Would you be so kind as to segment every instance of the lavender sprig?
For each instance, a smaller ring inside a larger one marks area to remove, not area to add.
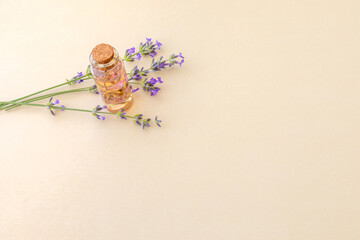
[[[130,48],[126,50],[123,60],[123,61],[132,62],[136,59],[139,60],[140,60],[142,56],[150,55],[152,58],[157,54],[156,50],[158,50],[161,48],[162,44],[156,40],[155,44],[151,39],[152,38],[146,38],[145,44],[141,42],[139,45],[139,51],[135,52],[135,47]]]
[[[176,64],[179,64],[181,68],[181,66],[184,62],[184,58],[181,52],[177,55],[173,54],[166,60],[161,60],[164,58],[161,56],[158,61],[154,61],[154,59],[152,59],[151,68],[152,71],[159,71],[162,69],[166,68],[166,66],[170,67]],[[181,61],[178,61],[179,60]]]
[[[92,110],[83,109],[69,108],[62,105],[60,106],[56,106],[59,102],[55,100],[50,106],[49,109],[55,109],[70,111],[86,112],[94,114],[99,115],[98,119],[103,120],[106,118],[98,114],[105,114],[118,116],[118,118],[126,120],[128,118],[134,119],[136,121],[140,123],[140,125],[136,123],[137,125],[145,127],[150,127],[152,122],[150,118],[144,119],[142,114],[138,114],[134,116],[129,115],[125,115],[124,110],[121,110],[117,113],[113,113],[105,111],[101,111],[100,108],[104,110],[104,106],[102,107],[99,105],[97,106]],[[18,104],[27,106],[42,107],[48,108],[48,104],[38,104],[21,102],[11,101],[0,101],[0,104]],[[162,122],[156,118],[155,119],[155,124],[159,126],[157,123]],[[52,98],[49,102],[51,103]],[[102,117],[104,118],[99,118]]]
[[[170,67],[176,64],[179,64],[181,68],[181,66],[184,62],[184,58],[181,52],[178,55],[172,54],[168,59],[164,60],[162,55],[156,62],[153,58],[149,69],[144,69],[143,66],[140,70],[136,65],[128,74],[130,83],[132,83],[131,80],[135,80],[137,81],[142,80],[142,77],[147,75],[150,71],[156,72],[166,68],[166,67]]]

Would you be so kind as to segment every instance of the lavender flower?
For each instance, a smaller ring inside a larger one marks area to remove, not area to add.
[[[154,88],[151,90],[150,89],[151,95],[151,96],[155,96],[158,92],[160,89],[161,88],[156,87]]]
[[[80,83],[84,81],[85,80],[81,79],[83,77],[83,73],[82,72],[78,72],[76,76],[75,74],[74,78],[73,76],[70,81],[67,79],[66,80],[69,85],[73,84],[74,83]]]
[[[145,129],[145,127],[150,127],[151,118],[150,120],[150,118],[144,119],[143,118],[143,114],[136,114],[134,117],[134,123],[138,125],[138,126],[142,126],[143,129]]]
[[[142,78],[139,74],[135,74],[135,75],[129,78],[129,80],[141,80]]]
[[[53,110],[52,111],[52,106],[54,106],[58,104],[59,104],[59,100],[57,99],[53,101],[52,102],[53,97],[51,97],[48,102],[46,106],[47,110],[48,108],[50,112],[54,117],[55,115],[55,114]]]
[[[151,79],[147,81],[148,83],[153,85],[156,84],[157,80],[155,78],[151,78]]]
[[[89,86],[89,90],[91,93],[98,94],[99,94],[99,92],[96,85],[95,84],[93,85],[90,87]]]
[[[84,75],[83,74],[82,72],[78,72],[78,74],[77,75],[73,77],[73,79],[80,78]],[[74,81],[74,83],[81,83],[84,81],[81,79],[77,79],[79,80]]]
[[[172,65],[179,64],[181,67],[181,65],[184,61],[183,56],[181,55],[176,55],[172,54],[169,58],[168,60],[163,60],[162,61],[163,57],[160,57],[159,60],[155,61],[154,58],[151,64],[151,70],[154,71],[159,71],[166,67],[167,66],[171,67]],[[182,58],[181,62],[179,62],[178,63],[177,58]]]
[[[176,57],[179,57],[183,59],[185,58],[183,57],[181,51],[178,56],[177,54]]]
[[[131,48],[126,50],[126,54],[129,55],[135,53],[135,47],[133,47]]]
[[[155,122],[159,128],[160,127],[161,127],[160,123],[163,122],[157,118],[157,115],[155,118]]]
[[[161,56],[158,61],[156,61],[153,59],[152,58],[151,66],[151,70],[154,71],[159,71],[164,68],[166,67],[165,61],[161,60],[163,59],[163,56]]]
[[[153,58],[154,58],[157,53],[156,51],[153,51],[148,54]]]
[[[157,82],[162,83],[163,83],[163,80],[162,82],[161,77],[157,77]]]
[[[139,88],[135,88],[137,89],[132,89],[131,92],[133,93],[139,90]]]
[[[180,62],[179,61],[180,68],[181,66],[184,62],[184,56],[183,58],[181,51],[178,56],[177,54],[176,57],[178,57],[182,58]]]
[[[145,120],[143,120],[142,127],[144,130],[145,128],[146,127],[150,127],[150,126],[149,122],[152,120],[149,118]]]
[[[161,88],[154,86],[157,82],[162,83],[164,83],[163,82],[160,77],[156,78],[158,79],[152,78],[149,80],[145,79],[143,83],[142,82],[143,90],[145,91],[149,91],[151,96],[155,96]]]
[[[93,109],[92,114],[94,116],[98,119],[101,120],[105,120],[105,117],[102,116],[100,115],[96,113],[102,110],[102,109],[106,109],[106,106],[105,105],[103,106],[98,105]]]
[[[159,50],[161,48],[162,44],[156,40],[155,47],[155,48]]]
[[[142,76],[148,76],[146,75],[150,72],[148,70],[144,70],[144,67],[142,67],[140,71],[138,68],[138,66],[136,66],[130,71],[129,76],[129,80],[128,78],[129,82],[131,80],[141,80],[142,78]]]
[[[65,106],[63,105],[59,106],[61,107],[61,111],[64,111],[65,110]]]
[[[184,55],[183,57],[182,53],[177,54],[179,55],[172,54],[169,58],[169,61],[168,66],[171,67],[172,65],[179,64],[180,66],[181,68],[181,66],[184,62]],[[179,62],[178,63],[177,58],[181,58],[181,61]]]
[[[140,121],[142,121],[143,114],[136,114],[134,117],[134,123],[140,126],[142,125]]]
[[[134,59],[140,60],[141,58],[141,54],[139,53],[135,55],[137,56],[134,57]]]
[[[127,119],[126,116],[126,112],[124,112],[124,109],[121,109],[120,111],[116,113],[117,117],[120,119],[126,120]]]

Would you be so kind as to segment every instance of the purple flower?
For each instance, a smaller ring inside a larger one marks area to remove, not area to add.
[[[90,87],[89,90],[91,92],[96,94],[100,94],[99,93],[97,89],[97,87],[98,86],[94,85]]]
[[[83,76],[83,73],[82,72],[78,72],[78,74],[73,78],[78,78]]]
[[[140,60],[141,58],[141,54],[139,53],[135,55],[137,56],[134,57],[134,59]]]
[[[135,123],[140,126],[141,126],[140,120],[142,120],[143,114],[136,114],[134,117],[134,123]]]
[[[57,99],[54,101],[52,101],[53,97],[51,97],[48,102],[46,108],[49,109],[50,113],[53,115],[55,115],[54,111],[52,110],[52,106],[57,105],[55,104],[59,104],[59,100]]]
[[[77,75],[74,76],[71,80],[75,83],[80,83],[84,81],[85,80],[80,79],[76,80],[74,79],[80,78],[84,75],[83,74],[82,72],[78,72]],[[72,82],[68,83],[71,84],[71,83]]]
[[[137,89],[132,89],[131,92],[133,93],[139,90],[139,88],[135,88]]]
[[[184,58],[181,52],[180,51],[179,55],[174,56],[177,57],[179,57],[183,59],[184,59]]]
[[[161,127],[160,122],[161,124],[161,120],[158,119],[156,115],[155,119],[155,123],[156,123],[158,127]]]
[[[150,91],[151,95],[151,96],[155,96],[158,92],[160,89],[161,88],[155,88]]]
[[[61,111],[64,111],[65,110],[65,106],[63,105],[59,106],[61,107]]]
[[[156,84],[157,80],[154,78],[152,78],[146,82],[150,83],[148,84],[154,84],[152,85]]]
[[[154,87],[155,84],[159,82],[159,83],[163,83],[163,82],[160,77],[158,77],[156,78],[158,79],[152,78],[149,80],[145,79],[142,83],[143,89],[145,91],[151,92],[150,93],[151,96],[155,96],[158,92],[161,89],[158,87]]]
[[[179,55],[172,54],[169,58],[169,62],[167,64],[170,68],[172,65],[179,64],[181,68],[181,66],[184,62],[184,55],[183,57],[182,53],[177,54]],[[181,61],[179,62],[178,63],[177,58],[181,58]]]
[[[157,83],[157,82],[162,83],[163,83],[163,82],[160,77],[157,77],[157,79],[153,78],[151,78],[151,79],[147,81],[147,83],[153,85]]]
[[[136,73],[138,72],[138,66],[136,65],[131,72]]]
[[[150,43],[151,42],[151,38],[146,38],[146,40],[145,44]]]
[[[159,50],[161,48],[162,44],[156,40],[155,47],[155,48]]]
[[[167,64],[165,59],[165,61],[161,60],[163,59],[163,56],[162,56],[156,61],[155,62],[153,58],[151,65],[151,70],[154,71],[159,71],[163,68],[165,68]],[[170,60],[173,61],[171,57],[170,56]]]
[[[101,109],[106,109],[106,106],[105,105],[103,106],[98,105],[93,109],[92,114],[94,116],[98,119],[101,120],[105,120],[105,117],[101,116],[98,114],[97,113],[97,112],[103,110]]]
[[[129,55],[135,53],[135,47],[129,49],[127,49],[126,54]]]
[[[135,74],[135,75],[130,77],[129,80],[141,80],[142,79],[140,75],[139,74]]]
[[[126,112],[124,112],[124,109],[122,109],[118,112],[116,113],[118,114],[116,114],[119,119],[127,120],[125,119],[128,119],[124,116],[126,116]]]
[[[153,58],[154,58],[157,53],[158,52],[154,51],[148,54]]]
[[[165,68],[166,64],[165,66],[165,62],[161,62],[158,67],[158,68],[162,69],[160,68]]]

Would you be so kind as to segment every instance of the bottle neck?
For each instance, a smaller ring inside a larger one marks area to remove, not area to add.
[[[103,64],[96,62],[93,58],[91,53],[89,59],[92,67],[99,70],[105,70],[105,71],[113,68],[117,64],[120,59],[121,62],[121,60],[117,51],[115,48],[113,48],[114,56],[108,63],[103,63]]]

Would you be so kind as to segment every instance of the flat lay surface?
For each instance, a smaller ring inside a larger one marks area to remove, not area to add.
[[[163,45],[156,58],[181,52],[185,58],[184,64],[150,74],[162,79],[161,89],[155,97],[140,90],[134,93],[134,102],[128,114],[139,114],[163,120],[161,129],[155,126],[143,130],[130,121],[108,116],[102,122],[89,113],[65,111],[52,116],[47,109],[27,106],[0,113],[0,240],[117,239],[182,239],[247,239],[260,240],[360,239],[360,174],[360,30],[359,1],[195,1],[143,1],[50,1],[0,0],[0,101],[11,100],[63,82],[88,67],[90,51],[99,43],[111,44],[123,56],[127,48],[136,47],[147,38],[160,41]],[[66,107],[90,109],[102,103],[100,96],[85,91],[56,97]],[[147,67],[151,62],[151,56],[125,64],[125,68],[130,71],[135,65]],[[63,86],[58,90],[67,90],[78,86]]]

